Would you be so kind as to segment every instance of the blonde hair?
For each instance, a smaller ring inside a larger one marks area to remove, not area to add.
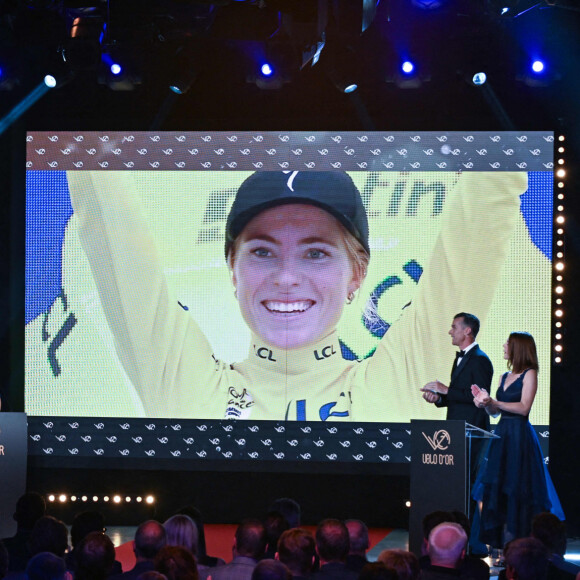
[[[198,534],[197,525],[189,516],[181,514],[176,514],[168,519],[163,523],[166,533],[166,546],[179,546],[185,548],[195,555],[197,554]]]

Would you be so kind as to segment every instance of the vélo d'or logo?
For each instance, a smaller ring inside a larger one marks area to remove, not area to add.
[[[434,432],[433,437],[431,437],[422,432],[423,435],[434,451],[441,450],[446,450],[451,443],[450,434],[445,430],[438,430]]]

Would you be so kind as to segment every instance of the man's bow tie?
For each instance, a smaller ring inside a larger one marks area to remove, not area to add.
[[[465,351],[463,350],[461,350],[456,353],[456,358],[460,358],[464,356],[465,355]]]

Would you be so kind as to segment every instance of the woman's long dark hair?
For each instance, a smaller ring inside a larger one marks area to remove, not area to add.
[[[509,335],[508,342],[508,368],[517,375],[527,369],[539,370],[539,365],[535,342],[531,334],[524,332],[513,332]]]

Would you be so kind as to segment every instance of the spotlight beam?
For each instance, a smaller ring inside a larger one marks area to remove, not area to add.
[[[13,123],[19,118],[45,94],[51,89],[43,81],[34,89],[19,103],[10,111],[7,114],[4,118],[0,119],[0,135]]]
[[[485,84],[478,86],[483,93],[484,98],[488,104],[504,130],[511,131],[515,131],[515,126],[512,120],[498,98],[495,92],[487,81]]]
[[[513,18],[517,18],[538,7],[544,5],[544,2],[538,2],[514,15]]]

